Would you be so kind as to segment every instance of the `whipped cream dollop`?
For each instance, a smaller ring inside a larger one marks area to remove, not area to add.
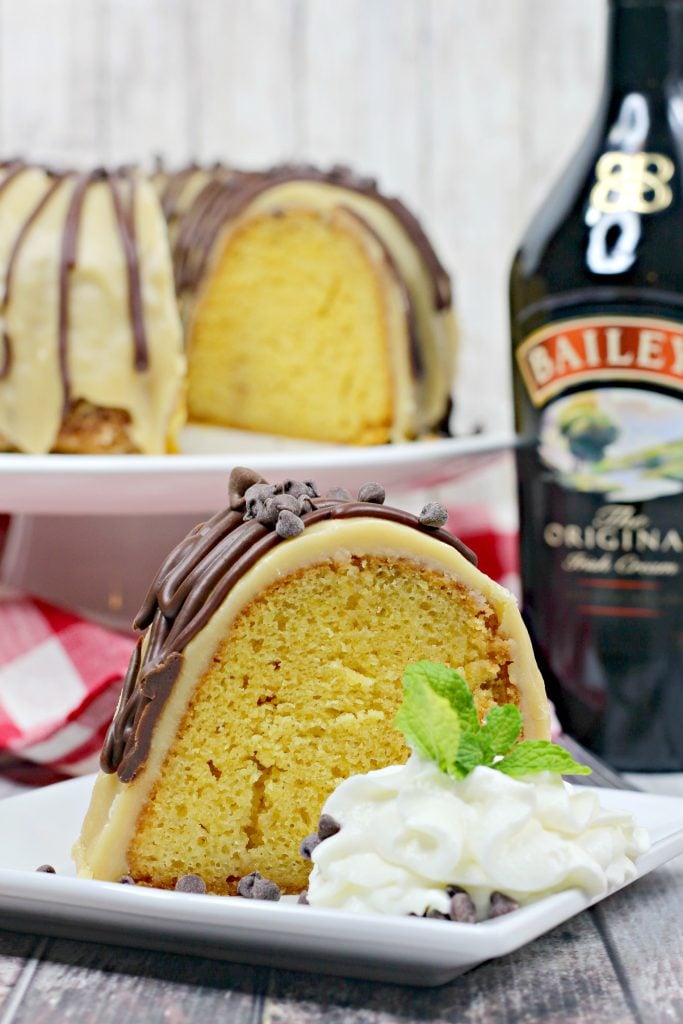
[[[489,767],[479,766],[463,779],[453,779],[439,770],[438,766],[414,753],[405,765],[390,767],[345,779],[327,801],[323,810],[341,825],[340,831],[320,843],[313,852],[307,899],[310,905],[391,914],[423,914],[429,909],[449,913],[450,899],[445,887],[455,885],[467,890],[475,905],[478,919],[486,918],[491,894],[499,891],[522,904],[575,886],[596,897],[636,877],[634,858],[649,847],[649,837],[629,813],[603,809],[595,793],[567,784],[560,776],[548,771],[517,780]]]

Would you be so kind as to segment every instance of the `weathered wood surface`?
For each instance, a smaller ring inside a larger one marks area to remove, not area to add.
[[[606,0],[305,0],[0,0],[0,153],[78,165],[150,160],[158,153],[174,164],[194,158],[255,166],[285,159],[350,162],[405,198],[422,214],[455,278],[462,343],[456,390],[459,428],[507,429],[512,423],[507,315],[507,272],[523,227],[578,143],[596,102],[601,72]]]
[[[196,1021],[229,1021],[238,1024],[380,1024],[457,1024],[534,1024],[656,1024],[683,1020],[683,925],[680,912],[680,893],[683,882],[683,857],[507,957],[487,963],[440,988],[419,989],[215,962],[205,959],[0,932],[0,1024],[121,1024],[163,1024]]]

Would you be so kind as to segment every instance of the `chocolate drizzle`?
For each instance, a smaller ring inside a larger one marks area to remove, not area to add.
[[[55,193],[64,182],[74,180],[73,191],[70,197],[59,246],[57,343],[65,413],[72,400],[68,350],[69,321],[70,275],[77,262],[79,233],[87,190],[94,183],[105,182],[109,189],[126,268],[129,313],[133,343],[134,368],[143,372],[148,366],[148,354],[135,223],[136,176],[126,169],[111,172],[101,169],[86,173],[60,172],[44,169],[49,181],[47,188],[21,226],[11,248],[6,268],[2,312],[7,310],[11,297],[14,272],[20,254],[33,227]],[[8,330],[4,327],[0,352],[0,380],[9,376],[12,362],[12,341]],[[0,195],[12,180],[32,167],[20,161],[15,161],[3,166],[6,173],[0,185]],[[128,208],[124,207],[118,188],[125,181],[129,182],[130,194]]]
[[[282,539],[275,531],[255,519],[244,520],[242,509],[227,508],[196,528],[174,549],[160,568],[134,623],[135,629],[148,631],[144,654],[139,640],[129,668],[121,697],[102,750],[101,763],[104,772],[118,774],[123,783],[131,781],[145,762],[152,732],[165,700],[179,672],[185,647],[203,629],[240,578]],[[312,511],[301,515],[305,527],[321,521],[369,517],[401,524],[423,532],[454,548],[475,565],[476,557],[463,543],[445,530],[421,524],[418,517],[398,509],[371,502],[315,497],[311,499]]]
[[[4,315],[9,304],[14,270],[19,254],[28,235],[33,225],[63,181],[62,176],[56,176],[48,188],[29,215],[22,226],[13,244],[8,260],[6,272],[2,311]],[[8,375],[11,367],[12,357],[11,339],[5,326],[3,332],[3,359],[0,365],[0,379]],[[25,168],[21,167],[15,173],[19,173]],[[8,182],[4,180],[3,186]]]
[[[239,173],[220,163],[216,163],[209,167],[203,167],[199,164],[193,162],[178,172],[172,173],[166,172],[161,165],[157,173],[162,179],[164,183],[159,192],[162,210],[167,221],[171,224],[184,213],[183,191],[190,180],[197,173],[209,176],[210,181],[226,181]]]
[[[76,262],[78,234],[80,224],[82,207],[87,188],[94,179],[94,174],[83,174],[78,177],[68,206],[61,244],[58,277],[59,308],[58,313],[58,342],[59,364],[63,389],[64,415],[67,412],[71,397],[71,386],[68,363],[69,295],[69,276]]]
[[[5,176],[0,184],[0,194],[6,189],[11,182],[15,178],[23,171],[26,165],[22,160],[18,159],[1,165],[0,169],[5,171]]]
[[[117,181],[109,176],[107,180],[111,193],[113,206],[125,259],[128,289],[129,314],[133,334],[135,359],[134,364],[137,371],[147,370],[149,364],[142,298],[140,273],[135,225],[136,180],[131,176],[130,183],[130,195],[128,209],[124,211],[119,193]]]

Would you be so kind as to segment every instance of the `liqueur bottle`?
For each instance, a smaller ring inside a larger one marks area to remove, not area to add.
[[[549,690],[565,729],[619,768],[646,771],[683,770],[683,2],[679,0],[609,0],[607,75],[596,115],[586,139],[530,227],[514,260],[510,282],[524,611]]]

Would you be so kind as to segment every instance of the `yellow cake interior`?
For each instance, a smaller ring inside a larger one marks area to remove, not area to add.
[[[378,270],[359,228],[342,212],[290,209],[249,217],[231,232],[214,262],[190,324],[188,348],[188,404],[190,419],[237,428],[279,433],[337,443],[382,443],[389,440],[393,416],[391,356],[387,336],[387,312]]]
[[[299,570],[261,591],[238,615],[199,682],[140,817],[127,856],[129,873],[137,880],[171,888],[179,875],[191,871],[201,875],[213,892],[234,892],[238,878],[256,869],[291,893],[305,888],[309,865],[295,854],[299,840],[316,829],[321,806],[338,783],[349,775],[405,761],[410,753],[393,722],[402,694],[400,679],[407,664],[425,658],[461,669],[471,688],[481,717],[495,703],[520,702],[507,671],[513,656],[510,639],[500,629],[499,618],[486,599],[447,574],[409,559],[365,555],[325,561]]]

